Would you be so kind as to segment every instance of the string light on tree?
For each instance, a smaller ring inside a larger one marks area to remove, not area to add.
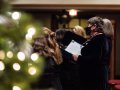
[[[37,72],[35,67],[30,67],[28,70],[29,74],[31,75],[35,75],[36,73]]]
[[[32,35],[30,34],[26,34],[26,40],[32,40]]]
[[[0,58],[2,61],[5,57],[5,52],[2,50],[0,50]]]
[[[28,66],[32,66],[32,63],[28,63]]]
[[[12,18],[15,20],[19,20],[21,16],[21,13],[19,12],[13,12],[12,14]]]
[[[13,69],[16,71],[19,71],[21,67],[20,66],[18,63],[14,63],[13,65]]]
[[[26,39],[28,40],[32,40],[33,35],[36,33],[36,28],[34,27],[30,27],[29,26],[28,31],[26,35]]]
[[[22,52],[18,52],[17,56],[20,61],[24,61],[25,59],[25,54]]]
[[[35,61],[38,60],[39,56],[37,53],[33,53],[31,56],[31,60]]]
[[[13,89],[11,90],[20,90],[22,89],[18,86],[13,86]]]
[[[28,30],[28,34],[32,35],[33,36],[35,34],[36,30],[34,27],[30,27]]]
[[[12,12],[7,12],[8,15],[12,16]]]
[[[14,57],[13,56],[13,52],[12,51],[8,51],[7,53],[7,57],[10,58]]]
[[[1,60],[0,63],[0,71],[3,71],[5,68],[5,66],[3,62]]]

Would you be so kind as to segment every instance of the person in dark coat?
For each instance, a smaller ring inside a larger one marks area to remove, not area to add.
[[[103,19],[104,23],[104,30],[103,28],[104,34],[105,34],[107,38],[108,46],[107,51],[108,49],[108,58],[107,61],[108,59],[107,63],[109,67],[110,63],[110,59],[112,48],[112,44],[114,33],[112,22],[110,20],[106,18]]]
[[[59,46],[56,41],[55,39],[55,35],[54,32],[53,32],[47,28],[44,28],[43,31],[43,35],[38,36],[40,37],[35,38],[32,47],[33,45],[33,53],[37,53],[44,58],[45,64],[44,72],[43,73],[41,77],[40,75],[38,82],[32,84],[33,89],[36,89],[37,88],[41,90],[51,89],[52,90],[62,90],[62,87],[59,76],[59,65],[63,62],[61,52]]]
[[[110,70],[111,66],[110,68],[111,64],[110,59],[112,54],[110,53],[112,53],[113,39],[114,32],[112,23],[109,19],[105,18],[103,19],[104,23],[104,29],[103,30],[107,38],[106,43],[107,46],[106,49],[107,50],[106,57],[107,55],[106,60],[106,80],[107,82],[110,78]],[[109,86],[110,85],[106,84],[106,90],[109,90]]]
[[[107,40],[106,36],[103,31],[103,26],[104,24],[102,18],[95,16],[97,17],[93,17],[88,20],[88,28],[90,29],[91,33],[91,38],[88,40],[83,44],[84,46],[81,50],[81,55],[73,55],[74,61],[75,59],[78,64],[79,62],[79,86],[80,84],[79,90],[103,90],[107,89],[105,87],[105,77],[106,73],[105,72],[106,62],[105,58],[107,57],[106,54],[107,53],[106,46],[106,38]]]
[[[71,31],[73,30],[65,29],[57,29],[56,32],[56,39],[59,44],[63,44],[64,46],[68,46],[69,43],[73,40],[81,44],[85,42],[86,40],[86,38],[82,36],[78,35],[73,32]]]
[[[61,67],[60,79],[62,84],[63,90],[78,90],[79,88],[78,79],[79,75],[78,70],[78,66],[74,61],[72,57],[71,59],[72,55],[72,54],[69,53],[64,50],[69,44],[72,40],[76,40],[75,41],[82,44],[83,43],[87,40],[81,36],[80,36],[76,34],[70,30],[66,29],[68,30],[64,29],[58,29],[56,32],[56,39],[59,44],[60,45],[63,58],[63,63],[60,65]]]

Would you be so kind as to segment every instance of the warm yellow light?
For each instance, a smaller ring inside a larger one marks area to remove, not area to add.
[[[14,63],[13,65],[13,69],[16,71],[19,71],[21,67],[20,66],[18,63]]]
[[[22,89],[18,86],[13,86],[13,89],[11,90],[20,90]]]
[[[0,59],[2,59],[2,61],[5,57],[5,52],[2,50],[0,50]]]
[[[69,10],[69,15],[72,16],[76,16],[77,14],[77,10],[73,9]]]
[[[17,56],[20,61],[24,61],[25,59],[25,54],[22,52],[18,52]]]
[[[14,12],[12,13],[12,17],[15,21],[16,20],[20,19],[21,15],[21,13],[19,12]]]
[[[32,66],[32,63],[28,63],[28,66]]]
[[[26,33],[26,40],[32,40],[32,35],[28,33],[27,35]]]
[[[28,34],[33,35],[35,34],[36,30],[34,27],[30,27],[28,30]]]
[[[5,66],[3,62],[1,60],[0,63],[0,71],[3,71],[5,68]]]
[[[35,67],[30,67],[28,70],[29,74],[31,75],[35,75],[36,73],[37,72]]]
[[[13,56],[13,52],[12,51],[8,51],[7,53],[7,57],[10,58],[14,57]]]
[[[39,57],[40,56],[36,53],[33,53],[31,56],[31,60],[36,61]]]
[[[65,14],[61,17],[65,18],[69,17]]]

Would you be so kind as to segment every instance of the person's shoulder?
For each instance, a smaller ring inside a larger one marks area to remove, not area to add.
[[[101,33],[103,34],[99,34],[95,36],[90,39],[92,41],[98,41],[98,42],[106,38],[105,34]]]
[[[96,35],[92,38],[105,38],[107,36],[103,33],[101,33]]]

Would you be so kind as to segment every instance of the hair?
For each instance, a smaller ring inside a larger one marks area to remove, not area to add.
[[[71,30],[76,34],[81,36],[86,37],[86,34],[84,28],[81,26],[77,25],[74,27],[75,28]]]
[[[89,23],[93,25],[96,24],[97,30],[96,28],[97,32],[103,33],[103,29],[104,23],[102,18],[97,16],[91,18],[88,20],[88,24]]]
[[[56,32],[56,39],[59,44],[61,44],[62,41],[65,35],[68,30],[64,29],[57,29]]]
[[[113,37],[114,32],[112,22],[108,19],[105,18],[103,19],[104,23],[104,29],[103,30],[106,35],[110,37]]]
[[[61,52],[59,48],[59,46],[56,41],[55,38],[54,32],[53,32],[49,29],[48,28],[44,28],[43,30],[44,34],[39,36],[40,37],[35,38],[33,44],[33,50],[34,52],[38,52],[41,56],[48,57],[49,57],[49,56],[53,58],[56,63],[57,64],[61,64],[62,62],[62,56]]]

